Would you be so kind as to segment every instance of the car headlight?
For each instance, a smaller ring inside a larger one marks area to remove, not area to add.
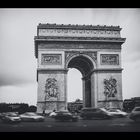
[[[12,118],[8,118],[9,120],[14,121],[14,119]]]

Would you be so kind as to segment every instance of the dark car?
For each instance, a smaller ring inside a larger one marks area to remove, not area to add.
[[[63,111],[56,111],[56,115],[54,117],[55,120],[64,121],[78,121],[78,117],[71,114],[69,111],[65,110]]]
[[[21,122],[21,118],[19,116],[17,112],[6,112],[5,114],[4,112],[1,118],[2,121],[6,123],[17,123]]]
[[[132,111],[129,116],[129,118],[137,122],[140,122],[140,107],[135,107]]]
[[[112,117],[108,112],[101,108],[83,108],[81,111],[80,116],[81,118],[86,119],[111,119]]]

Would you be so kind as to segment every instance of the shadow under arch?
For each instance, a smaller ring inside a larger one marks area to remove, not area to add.
[[[89,58],[84,55],[77,55],[73,57],[68,61],[67,66],[67,68],[74,68],[78,69],[81,73],[82,74],[83,90],[83,103],[84,107],[91,107],[91,74],[94,68],[95,68],[93,63]]]

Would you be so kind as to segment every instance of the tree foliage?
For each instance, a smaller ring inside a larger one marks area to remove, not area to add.
[[[0,110],[1,114],[3,112],[19,112],[19,114],[21,114],[29,111],[32,112],[36,112],[37,109],[36,106],[31,105],[30,107],[27,103],[0,103]]]

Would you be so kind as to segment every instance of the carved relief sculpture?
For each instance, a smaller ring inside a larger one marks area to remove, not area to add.
[[[46,80],[45,89],[45,101],[48,99],[53,97],[56,98],[58,97],[58,91],[57,80],[54,78],[49,78]]]
[[[51,65],[49,64],[56,65],[60,65],[62,63],[61,54],[42,54],[42,56],[41,60],[42,58],[41,62],[42,64]]]
[[[115,97],[117,93],[117,88],[116,90],[117,85],[117,81],[114,77],[113,79],[111,76],[109,80],[105,79],[104,80],[104,93],[106,97]]]
[[[101,54],[101,64],[104,65],[119,65],[119,55],[117,54]]]

